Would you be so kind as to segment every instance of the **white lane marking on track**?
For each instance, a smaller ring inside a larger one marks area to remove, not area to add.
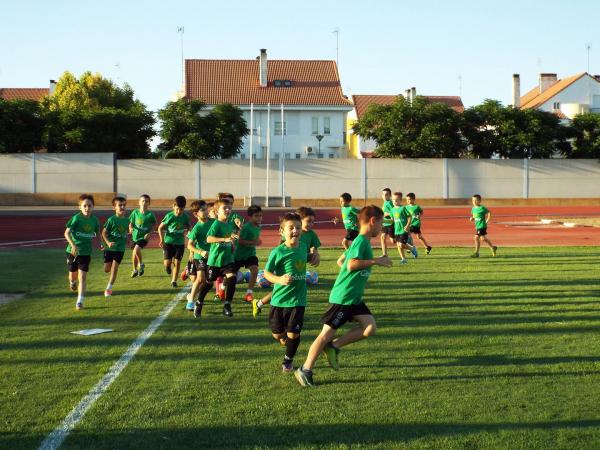
[[[82,419],[86,413],[91,407],[106,391],[132,359],[138,351],[159,327],[172,311],[180,300],[186,295],[189,290],[189,286],[186,286],[165,306],[159,315],[133,342],[125,352],[103,377],[67,416],[59,426],[47,436],[40,446],[38,450],[51,450],[58,449],[73,429]]]
[[[26,244],[38,244],[38,243],[42,244],[47,242],[60,241],[67,241],[63,238],[54,238],[50,239],[46,239],[36,240],[26,241],[8,242],[4,242],[0,243],[0,247],[3,246],[21,245]]]

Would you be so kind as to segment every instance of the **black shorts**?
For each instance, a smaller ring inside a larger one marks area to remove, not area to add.
[[[91,260],[91,255],[79,255],[75,256],[67,252],[67,263],[69,272],[76,272],[80,270],[88,273]]]
[[[233,263],[227,265],[223,267],[211,266],[207,266],[206,272],[207,274],[207,280],[210,284],[214,282],[220,277],[225,277],[229,272],[234,274],[237,272]]]
[[[104,253],[104,263],[111,263],[115,261],[119,264],[120,264],[122,260],[124,255],[124,251],[113,251],[105,250]]]
[[[394,235],[394,225],[390,225],[386,226],[383,226],[382,229],[382,234],[384,234],[393,237]]]
[[[240,270],[239,269],[243,267],[248,269],[252,266],[258,266],[259,262],[257,257],[255,255],[244,260],[236,261],[235,260],[234,265],[236,272]]]
[[[409,237],[409,233],[405,233],[395,235],[394,237],[394,241],[397,243],[407,244],[408,242]]]
[[[353,241],[358,235],[358,230],[347,230],[346,234],[345,239],[349,241]]]
[[[476,235],[479,236],[486,236],[487,234],[487,228],[476,229]]]
[[[347,322],[353,320],[355,316],[364,315],[372,315],[372,314],[367,306],[364,302],[356,305],[343,305],[331,303],[328,309],[321,318],[322,323],[327,325],[332,328],[337,329]]]
[[[206,275],[207,267],[207,259],[203,258],[199,258],[201,259],[194,259],[191,263],[189,274],[191,276],[195,276],[199,273],[204,272]]]
[[[421,229],[420,226],[411,226],[410,229],[410,233],[420,234],[421,233]]]
[[[183,257],[184,251],[184,244],[179,245],[173,244],[163,244],[163,259],[168,260],[175,259],[181,261]]]
[[[303,327],[305,307],[304,306],[290,307],[283,307],[271,306],[269,317],[269,324],[273,334],[280,334],[286,332],[295,333],[299,334]]]
[[[144,248],[148,243],[148,241],[143,239],[141,239],[137,241],[132,242],[131,249],[134,249],[136,245],[140,247],[140,248]]]

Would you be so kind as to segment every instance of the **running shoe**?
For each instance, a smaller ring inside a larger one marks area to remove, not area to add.
[[[336,348],[330,343],[328,343],[323,350],[323,352],[329,364],[333,370],[339,370],[339,362],[338,357],[340,350]]]
[[[411,252],[414,258],[417,258],[418,256],[418,252],[416,246],[413,245],[411,249]]]
[[[104,296],[107,297],[111,297],[112,295],[112,290],[108,289],[107,288],[104,292]]]
[[[144,274],[145,268],[145,264],[143,263],[141,263],[138,268],[138,272],[139,276],[143,276]]]
[[[171,282],[171,286],[172,288],[176,288],[178,287],[177,282],[173,281]]]
[[[491,250],[492,250],[492,253],[493,257],[497,256],[497,251],[498,247],[497,246],[493,246]]]
[[[313,387],[315,386],[312,375],[312,371],[305,371],[302,367],[297,369],[294,372],[295,377],[301,386],[306,387]]]
[[[254,299],[253,301],[252,299],[252,309],[253,317],[256,319],[261,312],[261,308],[258,305],[258,299]]]
[[[475,252],[471,254],[470,257],[473,258],[479,258],[479,253],[477,252]]]
[[[138,276],[139,274],[138,270],[136,269],[137,270],[133,270],[131,274],[131,278],[134,278]]]
[[[84,308],[83,303],[79,302],[77,302],[76,305],[76,310],[80,310]]]
[[[293,365],[293,361],[291,360],[284,359],[283,363],[282,364],[282,372],[285,373],[290,373],[294,370]]]
[[[426,254],[429,255],[431,252],[432,248],[431,246],[427,246],[426,250]]]
[[[227,316],[228,317],[233,317],[233,314],[230,302],[223,305],[223,315]]]
[[[200,318],[201,316],[203,306],[203,302],[197,301],[196,301],[193,307],[193,311],[195,319],[196,318]]]
[[[400,264],[407,264],[407,260],[405,259],[401,259],[400,262]]]

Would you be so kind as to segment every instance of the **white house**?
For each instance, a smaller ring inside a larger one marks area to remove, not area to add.
[[[185,60],[185,99],[201,99],[210,107],[222,103],[231,103],[241,108],[249,128],[251,123],[251,104],[253,109],[252,132],[245,140],[240,158],[248,158],[251,138],[255,158],[264,159],[269,155],[271,159],[332,158],[346,157],[345,138],[345,125],[347,113],[352,110],[352,104],[343,94],[335,61],[301,60],[267,60],[267,50],[261,48],[260,56],[252,60]]]
[[[538,85],[521,97],[520,91],[520,74],[513,74],[513,106],[523,109],[529,109],[534,108],[553,113],[565,120],[572,119],[575,115],[590,112],[600,112],[600,75],[593,76],[585,72],[559,80],[556,73],[540,73]]]

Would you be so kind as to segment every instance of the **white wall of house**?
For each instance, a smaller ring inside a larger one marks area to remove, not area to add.
[[[281,105],[272,105],[270,113],[270,157],[278,160],[283,152],[286,159],[318,159],[319,143],[315,135],[323,135],[320,145],[320,153],[322,158],[346,158],[345,131],[346,116],[351,107],[314,107],[284,106],[284,136],[281,135]],[[268,116],[267,107],[262,105],[254,107],[253,133],[245,138],[240,158],[249,159],[250,139],[253,138],[253,151],[257,159],[265,159],[267,155],[267,142]],[[250,107],[245,105],[241,107],[249,129],[250,127]]]
[[[600,82],[587,74],[566,88],[538,107],[538,109],[549,112],[559,109],[564,114],[571,119],[576,115],[587,112],[600,112]]]

